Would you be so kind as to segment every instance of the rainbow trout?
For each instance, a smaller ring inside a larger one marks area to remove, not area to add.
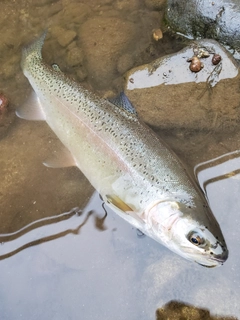
[[[124,94],[111,101],[100,98],[66,76],[56,65],[49,66],[43,62],[41,52],[46,32],[41,37],[27,47],[23,49],[21,65],[24,74],[28,79],[34,91],[28,100],[17,112],[17,116],[30,120],[45,120],[64,145],[67,151],[63,153],[61,158],[46,162],[45,165],[55,167],[75,165],[80,169],[96,190],[100,193],[106,204],[124,219],[144,233],[167,247],[171,250],[187,259],[208,267],[220,266],[228,258],[228,250],[220,228],[201,190],[189,176],[180,161],[159,138],[159,137],[138,118],[136,111]]]

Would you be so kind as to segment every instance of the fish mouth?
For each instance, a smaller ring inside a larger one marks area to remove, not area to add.
[[[214,265],[206,265],[199,263],[196,261],[199,265],[207,268],[213,268],[219,266],[218,264]]]
[[[194,261],[196,262],[200,265],[208,268],[212,268],[225,264],[223,263],[227,260],[228,256],[228,251],[226,251],[223,256],[219,257],[220,256],[212,257],[209,259],[208,258],[209,264],[205,264],[199,263],[198,261]],[[211,262],[214,264],[210,264]]]
[[[213,256],[211,260],[216,261],[223,264],[228,258],[229,253],[227,249],[225,248],[222,249],[224,250],[222,254],[220,255]]]
[[[212,259],[207,260],[209,261],[209,265],[208,263],[206,264],[201,263],[197,261],[195,261],[196,263],[204,267],[208,268],[212,268],[217,267],[221,265],[223,265],[224,260],[220,261],[221,260]]]

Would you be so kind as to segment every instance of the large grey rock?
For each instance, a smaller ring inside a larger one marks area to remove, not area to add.
[[[168,23],[172,29],[183,34],[188,37],[196,39],[199,38],[210,38],[215,39],[226,45],[238,50],[240,49],[240,3],[238,0],[218,1],[190,0],[168,0],[167,3],[166,18]]]
[[[239,67],[237,63],[234,59],[223,47],[213,40],[200,40],[185,48],[177,53],[160,58],[148,64],[133,69],[129,71],[126,78],[125,91],[127,95],[135,106],[138,112],[145,122],[155,127],[166,128],[211,129],[231,129],[240,117]],[[200,59],[204,64],[204,68],[197,73],[193,72],[189,69],[190,64],[187,60],[193,56],[193,49],[197,50],[201,52],[202,48],[206,49],[211,53],[209,57]],[[221,55],[222,59],[219,64],[213,66],[212,59],[214,52]]]

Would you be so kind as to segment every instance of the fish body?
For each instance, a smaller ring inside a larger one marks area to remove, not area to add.
[[[227,258],[228,251],[220,228],[197,184],[192,180],[179,160],[159,138],[156,134],[139,119],[134,108],[125,95],[121,94],[117,100],[110,101],[100,98],[69,78],[56,66],[48,66],[42,59],[41,51],[44,41],[45,33],[41,37],[23,50],[21,66],[34,91],[28,102],[17,111],[18,116],[32,120],[45,120],[69,152],[65,153],[63,165],[76,165],[84,174],[96,190],[100,193],[107,205],[126,220],[146,234],[187,259],[195,261],[202,265],[210,267],[221,265]],[[51,161],[45,165],[55,166]]]

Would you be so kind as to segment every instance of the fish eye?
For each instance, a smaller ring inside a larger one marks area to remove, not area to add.
[[[201,237],[199,233],[193,232],[188,236],[188,240],[193,244],[196,246],[199,246],[204,244],[204,242],[205,242],[203,237]]]

